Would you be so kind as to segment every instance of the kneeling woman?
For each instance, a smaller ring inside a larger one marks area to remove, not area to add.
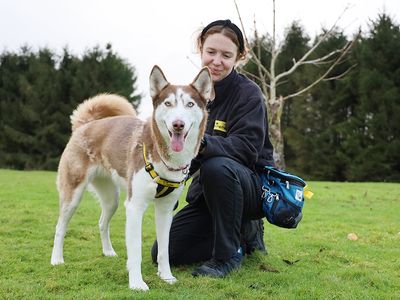
[[[206,66],[210,69],[214,83],[215,97],[208,104],[209,117],[205,135],[198,155],[192,163],[190,173],[194,176],[186,198],[188,204],[175,215],[170,232],[169,254],[171,265],[189,264],[205,262],[193,271],[193,276],[223,277],[233,270],[240,267],[244,253],[250,253],[256,249],[264,251],[261,191],[261,184],[257,171],[257,166],[273,165],[273,149],[268,136],[268,124],[263,95],[259,87],[252,81],[235,70],[236,63],[245,58],[246,52],[243,36],[239,28],[228,20],[219,20],[211,23],[204,28],[198,38],[198,48],[201,55],[202,66]],[[157,262],[157,243],[154,243],[152,251],[153,261]]]

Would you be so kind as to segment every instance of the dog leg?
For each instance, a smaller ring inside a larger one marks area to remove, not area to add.
[[[104,256],[110,256],[112,257],[117,255],[113,248],[110,238],[110,233],[109,229],[110,225],[110,221],[112,217],[116,211],[118,207],[119,201],[119,188],[114,184],[110,178],[95,178],[91,185],[99,199],[102,209],[101,218],[100,216],[99,225],[102,247]]]
[[[148,291],[146,290],[150,290],[147,284],[143,280],[141,271],[142,249],[142,239],[141,235],[142,231],[142,221],[144,213],[147,208],[148,204],[145,200],[139,200],[135,198],[125,202],[126,212],[126,238],[127,256],[128,258],[127,263],[127,267],[129,274],[129,286],[131,289]]]
[[[72,201],[65,200],[61,195],[60,206],[60,213],[56,227],[56,230],[54,240],[54,244],[51,259],[51,264],[54,265],[64,264],[63,251],[64,239],[68,225],[81,200],[83,192],[87,184],[82,184],[77,187],[73,193]],[[64,194],[61,191],[60,195]]]
[[[173,208],[176,202],[167,201],[164,199],[158,199],[155,203],[156,232],[157,236],[158,248],[158,254],[157,258],[158,266],[158,276],[167,283],[172,284],[176,282],[176,278],[172,275],[169,262],[169,234],[173,216]]]

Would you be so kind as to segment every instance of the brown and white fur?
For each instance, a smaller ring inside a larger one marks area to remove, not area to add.
[[[110,241],[109,223],[118,206],[120,183],[127,188],[126,211],[126,229],[127,267],[129,274],[129,288],[148,291],[148,285],[143,281],[141,271],[142,219],[149,202],[154,201],[158,250],[158,277],[171,284],[177,281],[170,271],[168,248],[169,234],[173,213],[173,209],[183,189],[182,185],[165,197],[155,198],[157,185],[144,168],[145,164],[142,151],[144,143],[147,150],[147,157],[160,177],[169,181],[180,182],[184,180],[188,165],[196,155],[204,132],[207,118],[206,103],[213,92],[211,76],[207,68],[202,69],[191,84],[179,86],[169,84],[159,66],[154,66],[150,75],[150,91],[154,109],[152,117],[145,121],[137,118],[134,110],[127,100],[117,95],[103,94],[87,100],[77,107],[71,117],[73,133],[61,157],[58,170],[57,182],[60,204],[59,218],[57,223],[51,260],[52,265],[64,264],[63,251],[64,239],[69,221],[80,203],[83,192],[89,185],[98,196],[102,210],[99,222],[103,253],[106,256],[117,256]]]

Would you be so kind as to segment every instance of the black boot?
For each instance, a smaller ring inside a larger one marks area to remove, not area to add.
[[[218,260],[214,258],[212,258],[199,267],[198,267],[191,273],[195,277],[200,276],[217,277],[219,278],[224,277],[232,271],[241,267],[241,263],[243,256],[242,249],[239,249],[238,252],[233,255],[229,260],[225,261]]]
[[[248,255],[252,253],[256,250],[260,251],[264,253],[268,253],[267,252],[264,242],[264,226],[263,219],[256,220],[247,220],[243,221],[241,232],[241,244],[244,251]]]

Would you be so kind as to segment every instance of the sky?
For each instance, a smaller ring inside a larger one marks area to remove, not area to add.
[[[111,43],[114,51],[136,69],[138,80],[136,88],[144,97],[139,112],[146,116],[152,112],[148,79],[152,67],[156,64],[160,66],[169,82],[176,84],[189,84],[200,70],[200,61],[194,45],[196,37],[202,27],[217,19],[229,19],[240,27],[240,22],[233,0],[69,0],[0,0],[0,51],[18,51],[22,45],[29,45],[35,51],[40,48],[47,47],[57,53],[62,53],[62,49],[67,46],[74,55],[81,55],[86,50],[98,45],[104,48],[107,43]],[[358,29],[367,30],[369,22],[377,19],[379,13],[388,13],[398,25],[400,21],[400,0],[276,0],[276,32],[278,40],[283,38],[285,28],[295,21],[299,21],[310,38],[321,32],[322,27],[329,28],[338,20],[337,24],[349,36],[353,35]],[[236,0],[246,33],[249,37],[255,28],[261,33],[272,33],[272,0]]]

